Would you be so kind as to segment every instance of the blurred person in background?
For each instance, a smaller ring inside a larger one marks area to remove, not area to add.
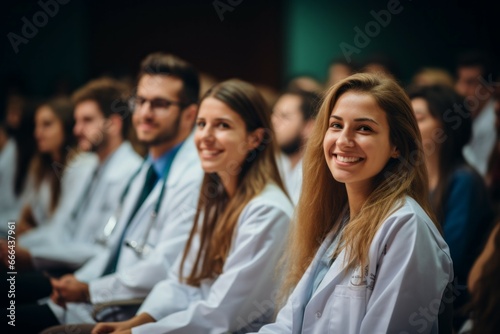
[[[453,88],[455,84],[453,76],[446,70],[442,68],[434,67],[424,67],[419,69],[413,77],[410,84],[410,87],[416,87],[436,85],[442,85]]]
[[[482,252],[475,262],[468,279],[468,286],[471,296],[471,301],[466,309],[469,315],[469,319],[460,330],[458,334],[497,334],[500,327],[500,289],[498,283],[500,279],[500,220],[494,227]]]
[[[18,236],[37,226],[45,224],[50,220],[58,205],[63,191],[62,180],[66,167],[74,156],[74,139],[72,131],[74,122],[73,117],[73,107],[70,101],[62,98],[47,101],[37,108],[34,115],[35,123],[34,135],[36,142],[37,152],[31,161],[28,175],[21,199],[21,211],[15,231]],[[23,150],[24,146],[18,149]]]
[[[468,141],[471,135],[471,117],[465,108],[459,112],[453,109],[453,105],[463,105],[463,99],[449,86],[424,86],[409,93],[422,138],[425,157],[425,162],[429,176],[429,187],[432,206],[438,220],[442,227],[445,240],[449,246],[454,268],[455,282],[455,287],[460,293],[454,302],[454,309],[459,310],[468,300],[466,285],[468,276],[474,261],[478,255],[486,237],[493,219],[493,213],[491,208],[485,183],[479,174],[465,160],[461,150]],[[455,311],[454,327],[458,330],[464,319]]]
[[[287,191],[295,205],[298,201],[300,195],[302,180],[302,160],[307,140],[314,126],[317,105],[319,102],[320,98],[316,93],[295,89],[290,89],[283,93],[274,106],[272,114],[272,121],[275,131],[276,141],[281,151],[277,158],[279,170]]]
[[[16,144],[13,138],[8,135],[6,124],[4,119],[0,119],[0,124],[0,225],[0,234],[5,234],[8,230],[8,221],[14,221],[18,214],[18,196],[16,196],[15,187],[15,180],[17,163],[17,153]]]
[[[463,152],[466,160],[472,166],[484,177],[486,175],[488,160],[495,144],[496,133],[495,126],[495,118],[493,94],[494,88],[493,78],[495,78],[493,61],[490,55],[482,51],[470,51],[460,55],[458,59],[456,72],[457,76],[456,89],[465,99],[463,106],[469,110],[473,121],[472,128],[472,137],[469,143],[464,147]]]
[[[333,60],[332,60],[328,68],[328,74],[325,88],[327,89],[329,88],[341,80],[342,80],[349,76],[355,72],[355,65],[351,62],[346,61],[344,58],[338,58]]]
[[[44,281],[50,290],[50,283],[40,270],[48,270],[55,276],[74,271],[95,255],[106,250],[105,244],[97,241],[105,229],[105,225],[119,205],[119,200],[128,180],[140,165],[141,160],[125,137],[129,131],[130,115],[128,105],[129,91],[125,85],[113,79],[102,78],[91,81],[76,91],[71,98],[75,108],[74,112],[75,124],[73,131],[78,141],[78,148],[84,152],[90,152],[85,159],[81,156],[78,162],[79,184],[73,186],[70,193],[62,193],[66,197],[63,205],[59,206],[49,227],[27,232],[19,238],[16,250],[17,266],[27,269],[37,269],[29,277],[25,276],[23,280],[27,286],[20,289],[20,295],[28,294],[31,299],[43,290],[40,285],[35,289],[34,281]],[[18,278],[18,287],[23,283]],[[76,169],[75,163],[71,168]],[[19,296],[18,301],[24,299]]]
[[[495,103],[494,106],[495,116],[496,140],[492,151],[489,159],[487,172],[486,177],[486,183],[489,190],[491,200],[497,217],[500,217],[500,87],[496,87],[494,94],[494,99]]]

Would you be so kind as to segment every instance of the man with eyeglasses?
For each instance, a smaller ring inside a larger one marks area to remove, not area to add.
[[[198,73],[190,64],[174,56],[155,52],[144,59],[141,65],[136,94],[130,101],[133,112],[132,120],[139,141],[148,146],[148,155],[138,172],[130,179],[124,198],[121,213],[118,217],[112,240],[114,244],[110,252],[95,257],[73,275],[66,275],[58,279],[52,279],[52,290],[51,301],[41,306],[26,306],[21,310],[26,316],[41,309],[51,310],[51,317],[43,323],[29,325],[26,329],[34,332],[53,325],[73,323],[94,323],[92,312],[95,306],[100,304],[143,299],[157,282],[166,277],[168,269],[183,249],[193,222],[203,173],[191,135],[196,116],[199,91]],[[117,306],[108,310],[116,321],[130,318],[138,308],[139,304],[131,306]]]

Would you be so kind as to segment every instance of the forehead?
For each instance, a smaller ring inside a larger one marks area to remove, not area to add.
[[[41,105],[36,111],[35,118],[40,119],[44,119],[55,118],[56,116],[52,109],[48,106],[46,105]]]
[[[153,75],[145,74],[139,79],[137,90],[137,94],[143,97],[148,98],[157,98],[161,97],[169,99],[178,99],[183,86],[183,83],[181,79],[173,76],[165,75]]]
[[[466,66],[458,68],[458,76],[461,78],[476,78],[481,75],[482,75],[482,67],[480,66]]]
[[[346,92],[340,96],[335,104],[331,114],[341,117],[346,120],[358,118],[371,118],[378,122],[387,122],[386,112],[378,105],[374,97],[366,93],[352,92]]]
[[[415,112],[420,113],[429,113],[427,101],[423,98],[419,97],[415,98],[414,98],[411,100],[412,106]]]
[[[204,99],[201,104],[199,109],[198,118],[208,118],[206,119],[215,118],[225,118],[233,120],[238,121],[244,122],[241,116],[237,112],[232,109],[225,103],[217,99],[212,97],[207,97],[209,98]]]
[[[74,113],[75,118],[81,117],[98,116],[103,114],[97,102],[93,100],[86,100],[76,104],[75,108]]]
[[[274,107],[274,111],[287,111],[294,112],[292,111],[300,112],[300,109],[301,99],[299,96],[290,94],[284,94],[279,98]]]

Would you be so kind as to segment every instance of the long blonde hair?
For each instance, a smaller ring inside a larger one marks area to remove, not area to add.
[[[399,158],[391,158],[383,169],[374,179],[373,190],[357,215],[352,217],[344,230],[339,249],[346,249],[346,269],[367,265],[368,251],[375,234],[385,219],[402,204],[405,196],[410,196],[416,200],[431,217],[433,217],[428,202],[427,175],[419,130],[409,99],[401,87],[392,79],[380,75],[357,73],[339,82],[327,91],[319,111],[314,131],[308,142],[303,162],[303,177],[302,192],[296,211],[296,221],[290,233],[289,241],[283,262],[286,269],[282,285],[281,303],[295,286],[302,276],[314,257],[319,247],[329,232],[333,229],[339,228],[340,217],[348,204],[347,194],[345,185],[335,180],[332,176],[324,157],[323,140],[328,127],[330,114],[341,95],[349,91],[367,94],[373,97],[381,109],[385,110],[390,130],[390,140],[398,149],[400,153]]]
[[[248,132],[261,128],[265,130],[265,135],[259,146],[248,154],[239,173],[237,190],[233,197],[229,198],[222,184],[220,177],[215,173],[205,174],[202,185],[194,224],[184,251],[179,278],[190,285],[199,286],[202,280],[214,278],[221,274],[226,259],[230,249],[237,221],[242,211],[249,201],[263,190],[267,184],[274,183],[285,192],[275,159],[276,149],[269,111],[263,99],[255,87],[248,83],[234,79],[218,84],[210,89],[201,100],[212,97],[224,103],[230,108],[241,116],[245,123]],[[192,269],[187,277],[183,277],[184,263],[191,247],[193,240],[199,232],[200,246]]]

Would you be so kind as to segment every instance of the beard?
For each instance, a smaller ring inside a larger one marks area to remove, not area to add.
[[[177,117],[173,123],[169,128],[164,130],[164,131],[159,133],[157,137],[147,140],[139,140],[139,144],[140,143],[147,146],[154,146],[159,145],[172,140],[176,138],[178,136],[181,117],[181,116],[180,112]]]
[[[302,144],[302,139],[301,137],[298,133],[293,139],[288,142],[281,145],[280,146],[281,151],[286,155],[289,156],[294,154],[298,152],[301,148]]]

